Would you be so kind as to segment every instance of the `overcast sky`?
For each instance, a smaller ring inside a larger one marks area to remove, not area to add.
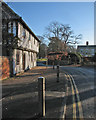
[[[79,43],[84,45],[87,42],[85,41],[89,41],[89,44],[94,44],[94,2],[15,2],[11,2],[7,4],[18,14],[19,14],[32,30],[36,35],[43,35],[45,31],[45,27],[49,25],[51,23],[49,22],[56,21],[65,24],[69,24],[76,35],[81,34],[83,35],[82,41],[83,42]]]

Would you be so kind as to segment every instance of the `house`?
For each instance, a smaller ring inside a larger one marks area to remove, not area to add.
[[[2,56],[7,56],[7,59],[10,56],[12,56],[12,67],[13,74],[17,74],[18,73],[36,66],[36,63],[37,55],[39,51],[39,45],[40,41],[37,37],[28,26],[21,17],[17,14],[4,2],[2,2]],[[13,51],[12,54],[9,52]],[[10,65],[10,62],[9,63]]]
[[[96,51],[96,45],[89,45],[88,42],[87,40],[86,45],[79,45],[77,48],[77,52],[79,53],[84,57],[93,57],[95,55]]]
[[[87,41],[86,44],[87,45],[80,45],[77,47],[77,51],[80,55],[81,54],[83,62],[89,62],[87,63],[91,62],[95,62],[96,49],[96,45],[89,45]]]

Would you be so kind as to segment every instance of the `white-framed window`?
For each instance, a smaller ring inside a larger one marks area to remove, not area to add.
[[[16,36],[16,22],[14,20],[13,22],[9,22],[8,25],[8,33],[13,33],[14,36]]]

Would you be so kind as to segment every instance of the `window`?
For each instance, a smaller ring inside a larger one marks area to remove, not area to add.
[[[8,25],[8,33],[13,33],[14,36],[16,36],[16,22],[15,21],[13,22],[9,22]]]
[[[11,29],[12,31],[11,26],[11,22],[9,22],[8,25],[8,33],[12,33],[12,32]]]
[[[16,36],[16,22],[13,22],[13,35]]]
[[[7,29],[7,25],[6,21],[4,21],[6,22],[2,21],[2,37],[3,41],[2,42],[3,44],[7,44],[7,38],[6,40],[7,35],[6,37]]]
[[[25,29],[23,29],[22,34],[22,35],[25,39],[26,36],[26,32]]]
[[[20,56],[19,52],[17,52],[16,57],[16,65],[19,65],[20,60]]]

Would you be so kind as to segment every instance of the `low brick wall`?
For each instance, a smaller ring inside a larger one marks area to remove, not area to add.
[[[1,58],[0,56],[0,71],[2,74],[2,79],[4,79],[10,76],[10,71],[9,62],[9,58],[4,56]]]
[[[0,81],[2,78],[2,59],[0,55]]]

